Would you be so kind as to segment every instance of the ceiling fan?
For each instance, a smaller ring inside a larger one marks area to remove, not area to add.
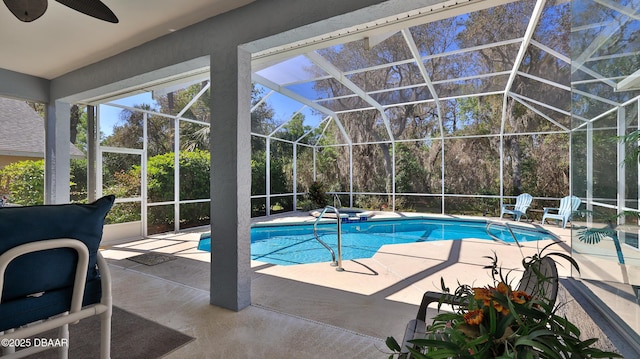
[[[60,3],[75,10],[98,19],[113,23],[118,23],[119,21],[115,14],[100,0],[54,0]],[[48,0],[4,0],[5,6],[21,21],[26,22],[30,22],[35,20],[42,16],[46,10],[48,5]]]

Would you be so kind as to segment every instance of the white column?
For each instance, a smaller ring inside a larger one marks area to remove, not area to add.
[[[620,213],[625,210],[626,204],[626,175],[625,177],[626,169],[626,165],[625,161],[626,153],[625,143],[617,140],[617,164],[619,164],[617,167],[617,212]],[[624,136],[626,132],[626,112],[624,107],[619,107],[617,115],[617,137],[620,138]],[[617,224],[621,225],[625,223],[625,216],[619,216]]]
[[[293,211],[297,210],[297,196],[298,195],[297,186],[297,143],[294,143],[293,146]]]
[[[45,122],[45,177],[44,200],[46,204],[55,204],[68,203],[70,199],[70,104],[58,101],[51,103],[46,107]]]
[[[349,147],[349,185],[350,203],[350,207],[354,208],[353,189],[353,146],[350,142]]]
[[[271,159],[271,139],[269,136],[266,140],[265,153],[265,195],[266,193],[265,202],[265,213],[268,217],[270,215],[271,195],[270,189],[271,187],[271,179],[270,181],[271,175],[270,167]]]
[[[594,166],[593,162],[594,158],[593,147],[593,130],[593,124],[590,120],[587,124],[586,143],[586,183],[587,187],[586,196],[587,196],[586,200],[587,204],[586,209],[593,212],[593,197],[594,191],[593,186],[594,174]],[[591,224],[593,217],[590,213],[587,218],[588,224]],[[576,165],[573,162],[572,165]]]
[[[174,188],[174,231],[179,233],[180,227],[180,170],[181,172],[180,163],[180,121],[176,118],[174,121]]]
[[[97,173],[96,166],[97,156],[98,134],[95,112],[95,106],[87,106],[87,159],[87,198],[90,203],[96,200],[96,185]]]

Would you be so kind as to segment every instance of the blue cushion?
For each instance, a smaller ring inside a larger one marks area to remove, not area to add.
[[[6,302],[3,302],[0,306],[0,331],[16,328],[27,324],[65,312],[69,311],[73,292],[73,287],[65,287],[67,288],[49,291],[44,295],[37,297],[27,297]],[[97,278],[86,283],[83,301],[83,306],[100,302],[101,298],[101,278]]]
[[[90,204],[73,204],[18,207],[5,207],[0,210],[0,254],[21,244],[49,239],[70,238],[81,240],[88,248],[90,256],[87,282],[100,278],[96,266],[96,257],[102,236],[104,219],[115,201],[115,196],[110,195],[101,198]],[[73,287],[77,253],[70,249],[55,249],[32,253],[22,256],[11,262],[7,269],[2,297],[2,303],[16,299],[22,299],[31,294]]]

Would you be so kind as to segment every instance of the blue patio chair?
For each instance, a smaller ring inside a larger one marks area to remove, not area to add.
[[[0,208],[0,298],[0,339],[9,345],[0,346],[0,357],[19,358],[49,349],[57,349],[61,358],[68,358],[69,325],[92,316],[100,316],[100,359],[110,359],[112,301],[111,296],[111,280],[107,263],[98,250],[102,238],[104,218],[114,203],[115,196],[106,196],[90,204],[50,205]],[[58,327],[58,338],[52,341],[53,345],[37,345],[35,340],[27,339]],[[26,343],[14,347],[9,343]]]
[[[533,198],[529,193],[524,193],[517,196],[515,204],[502,204],[500,216],[501,220],[504,214],[511,214],[516,221],[520,221],[521,216],[525,215],[524,216],[528,218],[526,212],[531,203]],[[512,210],[508,208],[513,207]]]
[[[545,224],[547,219],[555,219],[558,225],[558,221],[562,221],[562,228],[566,228],[567,222],[571,220],[572,215],[578,208],[581,202],[579,198],[575,196],[567,196],[561,199],[559,207],[555,208],[545,207],[542,219],[542,225]]]

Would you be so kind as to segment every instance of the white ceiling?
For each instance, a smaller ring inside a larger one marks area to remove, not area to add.
[[[177,30],[219,14],[245,5],[255,0],[102,0],[119,18],[119,24],[113,24],[90,17],[67,7],[53,0],[49,0],[47,11],[42,17],[30,23],[24,23],[15,18],[2,2],[0,5],[0,68],[49,79],[55,78],[73,70],[96,62]]]

